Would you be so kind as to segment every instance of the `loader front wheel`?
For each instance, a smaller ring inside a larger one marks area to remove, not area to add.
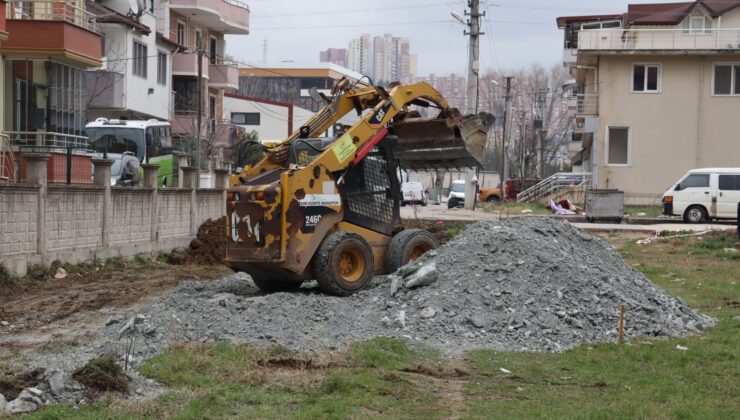
[[[253,281],[257,288],[264,293],[271,293],[292,291],[298,289],[303,282],[299,280],[293,280],[270,278],[259,275],[251,275]]]
[[[374,259],[372,249],[365,239],[356,234],[345,232],[335,232],[324,239],[314,257],[313,264],[313,271],[320,288],[326,293],[341,296],[350,295],[362,289],[370,280],[374,274]]]
[[[392,273],[402,266],[417,259],[426,252],[437,248],[438,244],[436,239],[430,232],[420,229],[405,229],[394,236],[389,244],[385,259],[385,265],[387,273]]]

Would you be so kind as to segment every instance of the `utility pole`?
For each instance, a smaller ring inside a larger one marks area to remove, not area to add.
[[[202,64],[204,51],[201,47],[197,51],[198,56],[197,65],[197,85],[196,126],[196,169],[197,169],[196,176],[196,188],[200,187],[201,156],[202,118],[202,83],[203,71]]]
[[[467,24],[471,30],[463,32],[469,36],[468,70],[466,110],[466,114],[477,114],[478,110],[478,98],[479,82],[478,77],[480,65],[479,60],[479,36],[485,34],[480,31],[480,17],[485,16],[485,12],[479,13],[479,0],[469,0],[468,5],[471,10],[465,12],[470,18]]]
[[[505,105],[503,119],[502,149],[502,160],[500,168],[501,168],[501,188],[502,202],[506,197],[506,181],[508,178],[508,171],[509,173],[507,154],[507,119],[509,104],[511,97],[511,81],[514,77],[508,76],[506,78],[506,84]]]
[[[477,114],[478,110],[479,82],[478,77],[480,65],[479,60],[479,37],[484,34],[480,30],[480,18],[486,14],[479,11],[479,0],[468,0],[469,11],[465,11],[465,15],[471,17],[467,22],[461,17],[455,13],[451,13],[453,17],[465,25],[470,29],[463,32],[469,37],[468,70],[466,100],[466,114]],[[474,176],[473,168],[469,168],[466,172],[465,180],[466,180],[464,208],[471,210],[474,209],[478,184],[473,182]]]

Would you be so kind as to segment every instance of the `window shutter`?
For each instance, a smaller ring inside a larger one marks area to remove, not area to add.
[[[684,33],[688,33],[690,29],[690,24],[691,16],[689,16],[685,18],[683,22],[683,31]]]
[[[710,33],[711,32],[712,24],[711,18],[707,17],[705,17],[705,31],[706,33]]]

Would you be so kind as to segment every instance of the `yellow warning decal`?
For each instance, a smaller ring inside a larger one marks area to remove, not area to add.
[[[348,134],[344,134],[336,143],[332,148],[333,152],[339,163],[344,163],[346,160],[354,155],[357,149],[352,140],[351,136]]]

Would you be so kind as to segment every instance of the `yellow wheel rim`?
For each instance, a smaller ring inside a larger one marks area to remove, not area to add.
[[[339,273],[343,280],[347,282],[356,282],[362,277],[365,267],[365,261],[362,254],[356,250],[345,250],[340,254],[339,265]]]
[[[414,261],[420,257],[432,248],[429,245],[425,244],[419,244],[412,249],[410,254],[409,257],[409,262]]]

